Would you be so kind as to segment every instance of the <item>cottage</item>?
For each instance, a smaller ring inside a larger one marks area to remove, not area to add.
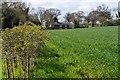
[[[42,24],[42,27],[49,29],[70,29],[74,28],[74,24],[71,22],[58,22],[58,21],[53,23],[48,26],[50,27],[46,27],[46,23],[45,20]]]
[[[54,22],[53,25],[53,29],[64,29],[69,27],[69,24],[67,23],[58,22]]]

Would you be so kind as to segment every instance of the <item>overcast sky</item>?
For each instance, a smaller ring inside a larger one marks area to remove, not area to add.
[[[65,15],[65,13],[70,12],[74,12],[80,10],[85,11],[89,11],[94,9],[98,6],[102,4],[105,4],[111,8],[113,8],[118,7],[118,3],[120,0],[22,0],[25,1],[28,3],[31,3],[32,7],[36,7],[34,8],[39,7],[43,7],[48,9],[49,8],[56,8],[60,10],[61,10],[62,15],[61,16],[62,19],[63,15]]]

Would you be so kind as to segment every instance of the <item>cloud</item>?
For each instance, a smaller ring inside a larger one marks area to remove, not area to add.
[[[71,11],[69,12],[81,9],[82,10],[86,10],[86,11],[90,10],[95,7],[99,5],[104,3],[105,4],[111,7],[118,7],[116,6],[119,0],[110,0],[112,1],[108,0],[26,0],[26,1],[31,3],[33,5],[31,6],[38,7],[39,6],[47,8],[57,8],[63,11],[67,11],[67,12]]]
[[[118,6],[118,1],[120,0],[110,0],[112,1],[108,0],[91,0],[93,1],[89,0],[88,0],[81,2],[82,3],[78,6],[77,10],[89,11],[96,8],[96,7],[100,5],[105,4],[108,6],[110,7],[108,8],[114,8]]]

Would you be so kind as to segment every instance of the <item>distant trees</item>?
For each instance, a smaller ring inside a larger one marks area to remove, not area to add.
[[[98,18],[99,16],[99,21],[103,24],[108,20],[112,19],[111,12],[111,11],[108,6],[107,6],[103,4],[103,5],[97,7],[97,10],[99,14]]]
[[[46,9],[42,7],[37,7],[39,8],[34,9],[36,8],[32,8],[30,11],[29,18],[29,20],[36,24],[38,23],[38,21],[41,26],[42,24],[45,20],[46,26],[47,27],[52,26],[54,21],[57,21],[55,20],[59,21],[58,20],[57,18],[60,14],[61,16],[61,11],[57,9],[52,8],[48,9]],[[37,23],[35,23],[36,21]]]
[[[84,18],[84,12],[82,11],[79,11],[71,13],[66,13],[66,15],[64,17],[67,22],[73,22],[75,26],[75,28],[78,28],[79,27],[79,23],[83,22],[82,21],[83,16]]]
[[[92,11],[88,13],[89,14],[85,16],[85,12],[81,11],[78,11],[71,13],[70,12],[66,13],[64,17],[65,21],[69,22],[70,24],[70,22],[74,23],[74,27],[77,28],[79,28],[83,22],[87,24],[87,26],[92,25],[90,26],[94,27],[98,21],[101,26],[104,25],[102,26],[109,25],[114,25],[115,23],[113,19],[112,21],[112,15],[111,10],[107,5],[103,4],[99,6],[94,10],[92,10]],[[38,7],[37,13],[40,20],[42,24],[43,20],[44,21],[46,22],[46,26],[48,27],[52,26],[53,22],[59,21],[58,20],[58,18],[57,18],[61,13],[61,11],[57,9],[52,8],[48,9],[43,9],[45,8]],[[120,16],[120,12],[118,10],[116,16],[118,17]],[[120,20],[115,21],[118,23],[119,21]]]
[[[61,15],[61,11],[57,9],[51,8],[50,9],[46,9],[43,14],[42,17],[44,21],[45,19],[46,23],[46,27],[52,26],[55,19],[57,19],[58,16]]]
[[[97,7],[97,9],[90,12],[85,18],[89,23],[91,20],[92,24],[92,26],[93,28],[95,24],[98,20],[101,24],[105,24],[106,21],[110,19],[112,19],[111,13],[109,7],[104,4],[102,4],[102,5]]]
[[[99,16],[98,11],[94,10],[96,11],[91,11],[85,18],[88,23],[91,21],[92,22],[92,26],[93,28],[95,24],[98,19],[98,14]]]
[[[73,22],[75,26],[75,28],[76,28],[80,27],[80,23],[82,23],[84,17],[84,22],[86,25],[84,26],[88,27],[90,23],[93,28],[95,26],[97,21],[98,21],[102,24],[105,25],[106,21],[109,21],[107,20],[112,19],[111,12],[111,11],[108,6],[107,6],[104,4],[101,5],[96,8],[98,9],[93,10],[90,12],[85,16],[85,12],[81,11],[79,11],[71,13],[66,13],[66,15],[64,17],[67,22]]]

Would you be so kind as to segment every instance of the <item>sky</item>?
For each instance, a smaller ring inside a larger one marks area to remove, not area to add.
[[[48,9],[51,8],[56,8],[60,10],[61,10],[61,16],[58,17],[62,20],[63,20],[63,15],[64,17],[65,13],[70,12],[80,11],[78,10],[83,11],[84,11],[88,12],[95,9],[96,7],[100,5],[105,4],[111,8],[112,9],[113,8],[117,8],[118,7],[118,3],[120,0],[22,0],[28,3],[29,4],[30,3],[32,7],[36,8],[39,7],[43,7]]]

